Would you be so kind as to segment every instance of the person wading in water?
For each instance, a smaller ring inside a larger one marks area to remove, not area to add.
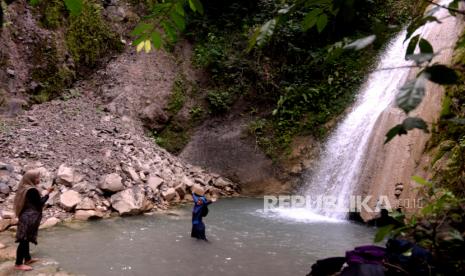
[[[29,170],[24,175],[19,183],[14,203],[15,214],[19,219],[16,236],[16,242],[19,243],[16,258],[15,269],[27,271],[32,269],[32,267],[28,265],[38,261],[38,259],[33,259],[30,254],[29,249],[29,243],[31,242],[37,245],[37,238],[38,230],[42,217],[42,210],[45,203],[49,198],[48,194],[42,197],[41,196],[37,187],[40,182],[40,172],[36,170]],[[47,189],[48,193],[52,192],[55,189],[52,187]]]
[[[208,213],[208,205],[216,201],[216,197],[211,200],[207,200],[205,196],[205,192],[203,188],[199,186],[195,185],[193,188],[192,198],[193,196],[194,205],[192,213],[192,228],[191,237],[203,240],[208,241],[205,234],[205,224],[203,223],[203,219]]]

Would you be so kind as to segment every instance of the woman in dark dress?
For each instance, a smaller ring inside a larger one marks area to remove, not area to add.
[[[203,214],[202,210],[211,203],[216,201],[216,199],[209,200],[208,201],[204,195],[205,193],[202,187],[194,186],[192,195],[194,204],[192,215],[192,226],[191,237],[203,240],[208,241],[205,234],[205,225],[203,222]]]
[[[15,267],[17,269],[27,271],[33,269],[29,265],[38,260],[36,259],[32,259],[29,250],[29,241],[37,245],[37,238],[38,230],[42,217],[42,210],[45,203],[49,198],[48,194],[43,197],[42,198],[37,187],[40,182],[40,172],[36,170],[30,170],[25,173],[19,184],[15,198],[14,205],[16,216],[19,218],[16,236],[16,242],[19,243],[17,253]],[[54,188],[49,188],[48,193],[52,192]]]

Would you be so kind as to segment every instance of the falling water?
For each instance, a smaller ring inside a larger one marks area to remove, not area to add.
[[[390,44],[381,58],[377,69],[369,76],[360,93],[352,110],[347,116],[337,127],[327,140],[318,166],[308,182],[307,195],[323,195],[338,199],[337,208],[349,206],[349,198],[360,179],[361,166],[366,155],[370,136],[376,121],[380,115],[393,101],[398,87],[404,83],[408,75],[408,69],[384,70],[388,68],[410,65],[405,60],[405,32],[401,32]],[[320,209],[319,213],[336,218],[342,218],[346,217],[346,212],[334,212],[334,210],[326,210]]]
[[[393,39],[382,56],[375,71],[371,73],[363,86],[351,111],[336,128],[326,142],[318,166],[307,182],[306,195],[311,196],[323,195],[327,198],[337,198],[336,210],[318,207],[316,211],[320,214],[337,219],[344,219],[348,213],[339,210],[348,209],[350,202],[350,198],[359,182],[364,162],[369,151],[370,137],[376,122],[383,111],[390,106],[394,99],[397,89],[404,84],[409,74],[409,69],[400,67],[412,64],[404,60],[407,43],[403,43],[406,35],[404,30]],[[429,32],[435,24],[427,24],[422,31],[423,36]],[[385,70],[388,68],[397,68],[392,70]],[[445,0],[441,4],[449,2]]]

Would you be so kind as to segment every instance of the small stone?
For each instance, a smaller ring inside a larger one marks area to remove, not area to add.
[[[13,69],[7,68],[6,73],[7,71],[7,73],[10,77],[14,77],[15,75],[15,71]]]
[[[71,190],[69,190],[65,192],[60,196],[60,205],[67,211],[72,211],[81,201],[81,197],[79,193],[75,191]]]
[[[136,172],[134,168],[130,167],[128,167],[125,171],[133,181],[137,183],[141,182],[141,181],[138,174]]]
[[[398,190],[395,190],[395,194],[394,192],[395,196],[397,196],[397,197],[401,195],[402,191]]]

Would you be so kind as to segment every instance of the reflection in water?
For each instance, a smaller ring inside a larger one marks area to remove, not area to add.
[[[310,220],[294,219],[286,219],[277,212],[266,213],[262,211],[263,201],[256,199],[225,199],[211,206],[209,215],[206,219],[208,243],[190,238],[190,207],[181,208],[170,215],[161,215],[118,218],[83,224],[77,229],[58,227],[41,233],[38,255],[51,257],[59,261],[64,269],[77,273],[84,273],[88,275],[267,275],[304,275],[309,272],[310,266],[316,259],[331,256],[342,256],[345,251],[357,245],[372,243],[373,230],[362,226],[344,222]]]

